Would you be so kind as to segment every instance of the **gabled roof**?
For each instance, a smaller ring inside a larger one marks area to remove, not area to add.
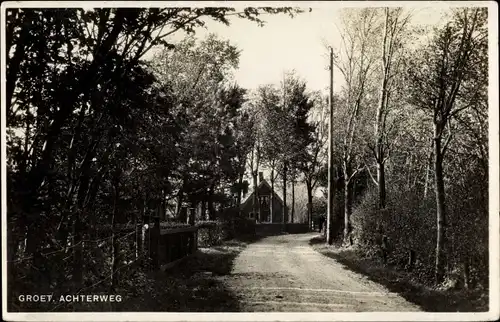
[[[282,204],[283,204],[283,200],[271,187],[267,180],[263,179],[256,188],[259,189],[263,186],[267,186],[269,189],[269,190],[273,192],[274,196],[274,198],[280,202]],[[242,201],[241,206],[241,207],[245,206],[247,202],[248,202],[253,199],[253,195],[255,192],[256,191],[252,191],[252,192],[248,194],[246,198]]]

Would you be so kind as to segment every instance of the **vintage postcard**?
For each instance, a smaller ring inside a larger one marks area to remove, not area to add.
[[[190,1],[8,1],[1,4],[1,84],[2,316],[5,321],[487,321],[499,319],[499,186],[498,7],[495,2],[325,1],[212,2]]]

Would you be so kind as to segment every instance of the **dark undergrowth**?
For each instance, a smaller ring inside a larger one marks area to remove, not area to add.
[[[334,259],[345,266],[349,270],[366,276],[371,280],[385,286],[389,291],[397,293],[407,300],[421,307],[424,311],[433,312],[484,312],[488,311],[488,294],[484,291],[448,290],[439,290],[427,285],[416,282],[408,272],[402,271],[390,266],[382,264],[380,260],[366,257],[360,250],[351,248],[343,248],[339,245],[326,246],[324,237],[319,236],[311,239],[309,243],[315,250],[326,256]]]
[[[62,307],[55,312],[87,312],[91,311],[98,312],[233,312],[239,311],[239,305],[235,296],[224,284],[221,277],[229,275],[232,269],[234,260],[237,256],[248,244],[258,240],[258,237],[249,236],[227,241],[218,246],[203,248],[166,271],[156,271],[144,273],[140,272],[114,293],[121,295],[123,301],[112,303],[83,303]]]
[[[202,249],[192,256],[187,258],[178,265],[164,272],[155,272],[148,276],[149,287],[139,294],[126,300],[121,306],[116,308],[117,311],[183,312],[216,312],[239,311],[238,301],[232,292],[226,288],[220,277],[230,275],[233,265],[233,261],[242,250],[250,243],[256,241],[258,237],[244,237],[228,241],[219,246]]]

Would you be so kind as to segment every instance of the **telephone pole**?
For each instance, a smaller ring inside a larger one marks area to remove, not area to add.
[[[283,232],[286,232],[287,215],[286,194],[286,160],[287,156],[285,155],[284,154],[283,167],[283,214],[282,218],[283,228]],[[283,79],[283,111],[286,111],[286,76],[284,70],[282,75]]]
[[[329,147],[328,152],[328,194],[327,215],[326,238],[327,243],[331,245],[333,241],[332,227],[334,215],[333,204],[335,190],[334,187],[334,162],[332,152],[333,154],[333,67],[334,69],[333,60],[333,49],[334,48],[330,47],[330,85],[329,106],[330,110],[329,117],[329,130],[328,143]]]

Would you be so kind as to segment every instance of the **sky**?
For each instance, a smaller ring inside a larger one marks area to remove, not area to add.
[[[235,79],[240,86],[249,89],[256,89],[260,84],[279,83],[285,70],[295,69],[298,75],[304,78],[310,90],[323,90],[329,86],[328,57],[328,50],[325,46],[325,40],[335,48],[341,45],[338,28],[342,27],[339,21],[339,8],[332,7],[312,8],[311,12],[306,11],[292,18],[285,14],[260,16],[267,22],[262,28],[254,22],[243,19],[233,18],[229,27],[212,21],[207,22],[206,29],[198,29],[196,35],[201,40],[210,33],[216,33],[220,38],[228,40],[241,51],[239,69],[235,71]],[[424,8],[420,7],[415,10],[413,21],[415,23],[432,25],[440,22],[441,16],[446,9],[441,7]],[[335,82],[335,93],[340,86],[339,82]]]
[[[266,22],[265,26],[260,27],[254,22],[242,19],[232,19],[230,27],[211,21],[207,21],[206,29],[197,29],[196,34],[197,38],[203,39],[210,33],[215,33],[221,38],[229,41],[241,51],[239,67],[234,76],[237,83],[244,88],[254,89],[263,84],[273,83],[278,84],[282,79],[284,71],[294,69],[301,78],[305,79],[310,90],[326,90],[329,85],[329,72],[327,68],[329,62],[328,51],[325,42],[332,45],[334,50],[340,46],[339,28],[341,28],[340,19],[340,12],[338,8],[314,9],[310,12],[306,11],[291,19],[288,15],[275,15],[261,16]],[[416,24],[434,25],[441,21],[442,14],[446,12],[446,8],[421,8],[415,9],[412,21]],[[341,81],[335,81],[334,91],[340,90]],[[270,169],[261,169],[264,173],[265,178],[269,179]],[[184,36],[180,33],[176,35],[176,40],[180,40]],[[305,188],[298,186],[297,191],[298,195]],[[277,189],[277,193],[282,196],[281,189]],[[316,195],[321,195],[321,191],[317,190]],[[338,71],[335,77],[341,76]]]

